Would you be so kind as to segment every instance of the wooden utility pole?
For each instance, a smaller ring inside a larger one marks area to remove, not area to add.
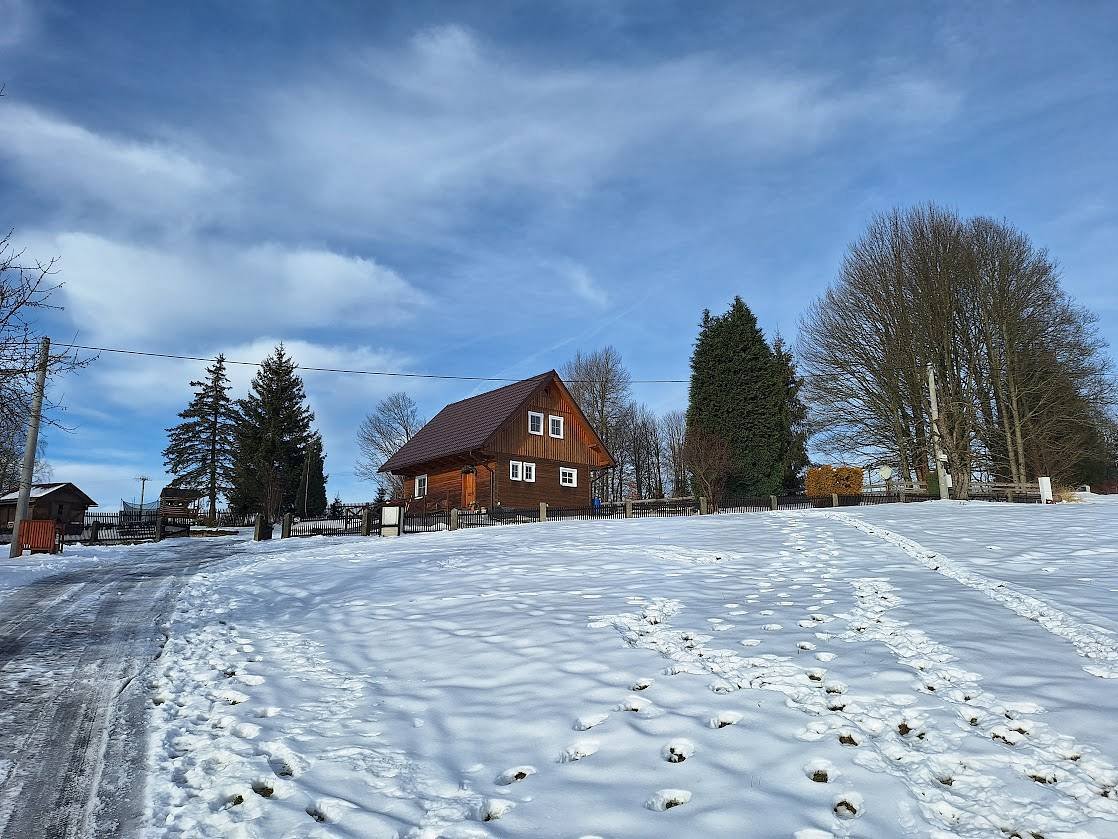
[[[140,515],[142,520],[143,514],[146,482],[150,480],[150,476],[142,475],[135,478],[141,482],[140,509]]]
[[[927,366],[927,373],[930,397],[931,425],[934,455],[941,501],[950,499],[946,471],[944,465],[944,457],[941,451],[938,421],[939,417],[935,377],[933,365],[929,362]]]
[[[27,437],[14,521],[10,557],[22,556],[22,551],[19,534],[21,523],[28,515],[31,490],[44,395],[47,369],[49,360],[50,340],[47,336],[41,340],[41,347],[31,414]]]

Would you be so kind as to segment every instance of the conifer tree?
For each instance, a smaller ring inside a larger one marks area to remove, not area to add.
[[[772,348],[780,379],[783,385],[783,399],[781,421],[782,438],[780,453],[782,468],[782,489],[787,495],[802,491],[802,473],[810,463],[807,451],[808,427],[808,411],[800,396],[803,380],[798,374],[793,355],[780,335],[773,340]]]
[[[780,374],[781,367],[758,325],[755,316],[739,296],[724,315],[714,316],[705,310],[692,357],[688,417],[688,429],[697,428],[725,440],[729,447],[731,466],[725,489],[726,496],[779,494],[782,490],[785,467],[783,450],[788,432],[786,401],[787,387]]]
[[[310,496],[303,480],[317,439],[320,452],[321,440],[312,428],[314,414],[305,403],[306,396],[302,380],[297,374],[297,366],[281,344],[262,364],[253,380],[249,395],[238,401],[233,490],[230,503],[240,512],[261,511],[269,521],[275,522],[285,512],[302,511],[303,489]],[[322,502],[319,511],[325,507],[323,474]],[[325,457],[320,457],[317,471],[321,474],[321,462]]]
[[[168,444],[163,453],[166,471],[174,476],[172,486],[205,492],[208,499],[210,519],[215,521],[218,495],[228,494],[232,480],[236,409],[229,394],[230,384],[226,372],[224,355],[218,355],[213,365],[206,369],[206,379],[189,382],[196,392],[189,405],[178,416],[184,421],[168,429]]]
[[[296,509],[299,514],[309,516],[321,515],[327,510],[326,495],[326,485],[328,478],[324,471],[325,456],[321,434],[314,432],[305,457],[303,482],[296,503]]]

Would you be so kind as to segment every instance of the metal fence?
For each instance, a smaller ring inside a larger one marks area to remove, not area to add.
[[[167,538],[189,536],[192,522],[189,518],[171,517],[161,517],[148,511],[140,512],[127,511],[116,513],[86,513],[82,522],[67,523],[63,529],[64,544],[123,544],[156,541],[158,537]]]
[[[625,518],[624,506],[607,504],[594,506],[563,508],[547,508],[547,514],[548,520],[575,520],[614,519]]]
[[[405,515],[403,523],[403,533],[429,532],[450,529],[450,514],[448,510],[426,513]],[[463,526],[460,518],[466,514],[460,514],[459,526]],[[468,527],[477,525],[464,525]]]
[[[300,537],[320,535],[365,535],[364,510],[348,509],[311,517],[292,517],[289,536]],[[379,514],[370,515],[369,535],[379,535],[380,521]]]

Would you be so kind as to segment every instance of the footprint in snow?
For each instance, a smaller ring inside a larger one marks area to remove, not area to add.
[[[775,623],[771,623],[767,624],[763,624],[760,628],[765,631],[779,631],[783,628],[781,624]]]
[[[630,690],[635,691],[641,691],[645,690],[653,684],[652,680],[647,678],[637,679],[630,687]]]
[[[709,726],[716,729],[730,726],[735,724],[743,718],[742,714],[732,711],[722,711],[710,719]]]
[[[836,770],[833,764],[825,759],[817,758],[810,760],[804,764],[803,769],[805,776],[812,781],[818,783],[828,783],[836,777]]]
[[[862,796],[858,792],[848,791],[835,796],[832,802],[832,810],[836,816],[842,819],[853,819],[860,816],[864,807],[864,801]]]
[[[693,743],[685,738],[677,738],[670,741],[662,748],[661,753],[664,760],[670,763],[681,763],[693,755],[695,751],[695,747]]]
[[[564,749],[560,755],[557,762],[562,763],[568,763],[575,762],[592,755],[598,751],[600,746],[599,741],[592,739],[581,739],[576,741]]]
[[[608,719],[609,713],[599,713],[595,714],[582,716],[576,719],[572,726],[573,730],[582,731],[588,730],[600,724]]]
[[[495,783],[502,786],[507,786],[525,779],[531,775],[536,774],[537,771],[534,766],[526,765],[511,768],[503,772],[496,778]]]
[[[472,809],[471,816],[478,821],[487,822],[494,821],[502,817],[512,810],[515,805],[512,801],[498,798],[493,798],[485,800]]]
[[[656,791],[645,803],[645,807],[650,810],[657,811],[665,811],[687,803],[691,800],[692,794],[689,790],[669,788]]]

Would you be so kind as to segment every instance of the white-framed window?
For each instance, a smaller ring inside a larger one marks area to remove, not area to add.
[[[564,418],[561,416],[549,415],[549,433],[550,437],[560,439],[564,438]]]
[[[577,487],[577,469],[568,467],[560,467],[560,482],[561,486],[570,487]]]
[[[509,466],[509,477],[511,481],[522,481],[522,462],[516,461],[510,461]]]
[[[534,482],[536,474],[536,463],[524,462],[522,465],[523,481],[528,482]]]
[[[528,432],[533,435],[539,436],[543,436],[544,432],[544,414],[540,412],[528,411]]]
[[[414,498],[420,498],[425,497],[427,493],[428,477],[426,474],[416,476],[415,481],[415,487]]]

